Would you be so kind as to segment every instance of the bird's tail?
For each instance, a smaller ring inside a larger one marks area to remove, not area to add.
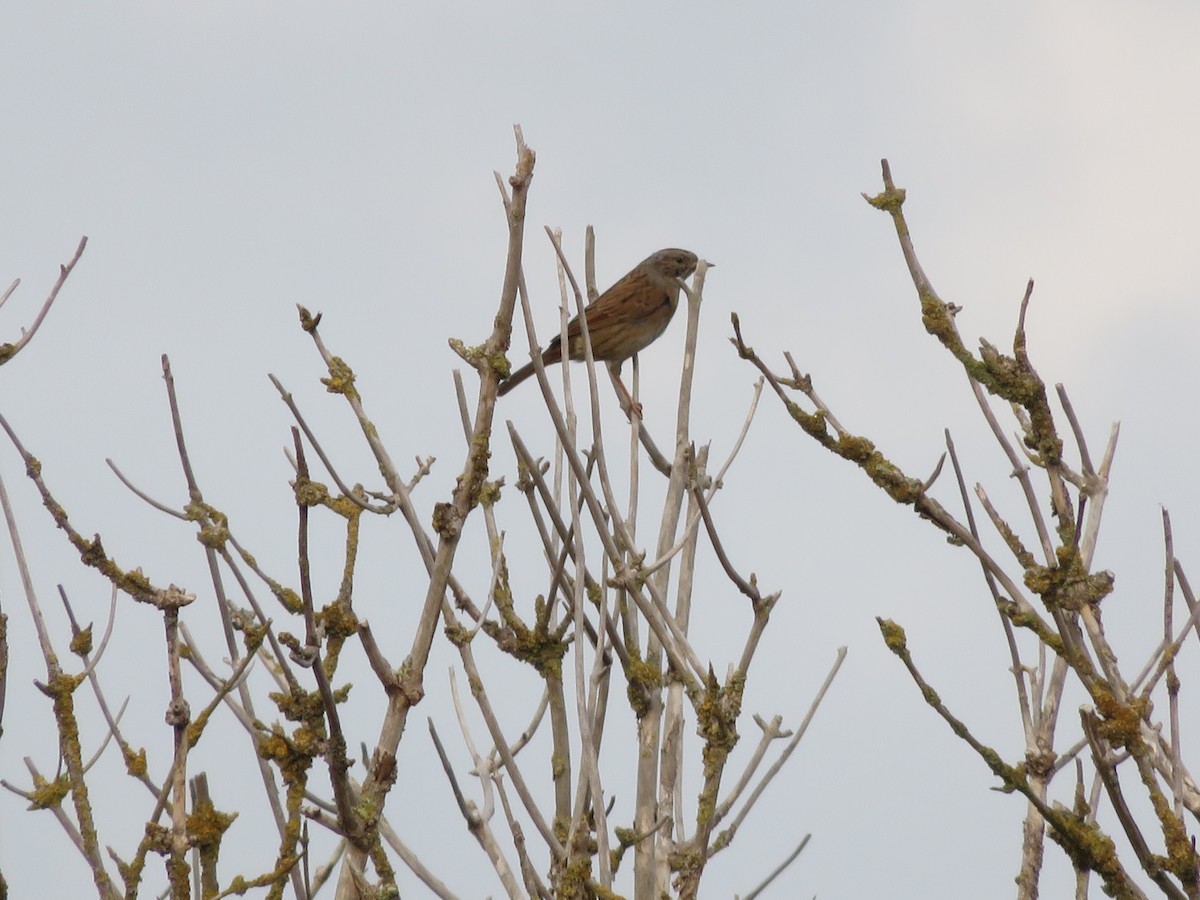
[[[532,361],[516,371],[500,384],[498,391],[498,395],[502,396],[506,394],[518,385],[529,378],[534,372],[534,367]]]

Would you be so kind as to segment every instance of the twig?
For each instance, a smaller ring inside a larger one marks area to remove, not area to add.
[[[487,364],[482,365],[483,382],[472,442],[450,502],[439,506],[438,544],[436,552],[374,426],[368,420],[344,364],[336,365],[321,344],[317,344],[331,371],[330,387],[338,386],[357,416],[364,435],[390,487],[397,495],[401,511],[409,525],[430,577],[413,636],[410,651],[403,666],[400,690],[392,697],[374,755],[382,763],[378,771],[372,769],[363,784],[359,800],[367,808],[382,808],[395,775],[395,756],[412,706],[423,696],[424,675],[443,604],[447,603],[447,589],[452,587],[451,569],[458,549],[462,526],[478,501],[477,480],[486,477],[485,459],[476,455],[476,437],[482,443],[492,430],[498,373]],[[509,230],[508,256],[495,325],[485,345],[484,359],[489,360],[508,346],[521,266],[527,196],[536,158],[516,127],[517,161],[515,173],[510,180],[514,197],[505,203]],[[340,885],[346,890],[353,888],[353,872],[362,870],[367,860],[367,847],[350,846]],[[308,319],[315,342],[316,321]]]
[[[814,697],[804,717],[791,738],[776,760],[763,775],[729,825],[716,840],[716,845],[725,846],[731,841],[754,805],[774,778],[779,773],[803,738],[817,711],[839,671],[847,654],[847,647],[839,647],[834,662]],[[728,813],[737,797],[735,793],[719,807],[724,813]]]
[[[106,458],[105,462],[125,487],[149,505],[161,512],[184,521],[189,519],[186,511],[174,509],[166,504],[156,500],[135,485],[120,470],[111,458]]]
[[[1091,711],[1084,710],[1080,712],[1083,729],[1092,753],[1093,762],[1122,828],[1143,868],[1166,895],[1174,900],[1187,900],[1187,895],[1170,881],[1166,872],[1162,871],[1139,828],[1134,817],[1125,800],[1114,765],[1108,758],[1108,749],[1099,734],[1100,720]],[[1134,896],[1144,896],[1139,890]]]
[[[761,603],[762,598],[752,574],[751,581],[745,580],[734,568],[725,551],[710,514],[702,491],[694,485],[691,492],[704,523],[711,544],[723,569],[727,576],[750,601],[756,610]]]
[[[360,492],[349,487],[343,480],[314,433],[301,413],[292,393],[286,389],[275,375],[268,374],[269,379],[317,454],[325,469],[338,487],[342,495],[369,512],[389,516],[396,508],[398,504],[394,497],[378,507],[373,506],[360,496]]]
[[[85,235],[80,241],[72,258],[67,264],[60,266],[59,276],[31,325],[15,343],[7,343],[0,345],[0,365],[9,361],[31,341],[57,298],[58,294],[81,257],[87,244],[88,239]],[[20,283],[19,279],[14,281],[0,299],[0,307],[5,303]]]
[[[1183,821],[1183,777],[1181,743],[1182,736],[1179,714],[1179,699],[1180,681],[1174,665],[1175,654],[1171,654],[1167,675],[1167,684],[1169,708],[1170,746],[1171,754],[1170,765],[1172,794],[1176,818]],[[1168,640],[1173,632],[1174,592],[1174,576],[1175,562],[1173,536],[1169,512],[1164,507],[1162,514],[1165,562],[1164,569],[1163,628],[1164,640]]]
[[[325,753],[338,814],[339,827],[353,845],[361,841],[364,827],[361,818],[355,809],[355,793],[350,784],[346,741],[332,688],[322,658],[323,635],[318,631],[312,591],[308,542],[308,507],[298,486],[297,493],[298,533],[298,564],[306,630],[305,651],[311,654],[310,666],[316,681],[329,731],[329,738]],[[297,476],[299,486],[308,483],[309,472],[299,429],[293,426],[292,433],[298,467]]]
[[[740,900],[754,900],[784,871],[788,868],[806,847],[811,837],[811,833],[805,835],[798,845],[785,859],[781,864],[777,867],[757,886]]]
[[[1001,597],[994,577],[987,567],[980,564],[983,577],[997,609],[1008,647],[1011,665],[1010,669],[1015,679],[1019,710],[1022,720],[1024,734],[1028,746],[1033,734],[1033,718],[1029,699],[1022,674],[1023,669],[1018,648],[1010,619],[1001,612]],[[944,436],[970,531],[978,542],[980,537],[961,466],[958,459],[955,446],[949,429],[945,429]],[[982,496],[985,506],[994,523],[1000,519]]]

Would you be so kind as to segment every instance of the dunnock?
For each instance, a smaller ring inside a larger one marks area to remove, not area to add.
[[[658,251],[643,261],[584,309],[594,360],[606,362],[621,386],[632,408],[638,408],[618,378],[622,363],[649,345],[664,332],[677,308],[680,291],[679,279],[689,276],[697,268],[698,256],[686,250],[670,248]],[[568,323],[566,332],[570,360],[580,361],[586,358],[578,315]],[[532,361],[519,369],[500,385],[498,394],[506,394],[534,373]],[[542,355],[543,365],[550,365],[561,361],[561,335],[556,333]]]

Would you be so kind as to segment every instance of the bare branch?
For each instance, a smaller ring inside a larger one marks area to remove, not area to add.
[[[63,286],[81,257],[87,244],[88,239],[85,235],[80,241],[72,258],[68,263],[61,266],[59,276],[30,327],[23,331],[21,338],[14,343],[7,343],[0,345],[0,366],[9,361],[29,343],[40,327]],[[19,279],[13,282],[0,298],[0,307],[2,307],[20,283]]]

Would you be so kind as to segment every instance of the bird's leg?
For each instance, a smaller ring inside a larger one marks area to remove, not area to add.
[[[638,419],[643,419],[643,408],[641,403],[635,400],[624,384],[620,376],[621,362],[609,362],[607,367],[615,388],[620,396],[621,408],[629,418],[636,415]]]

